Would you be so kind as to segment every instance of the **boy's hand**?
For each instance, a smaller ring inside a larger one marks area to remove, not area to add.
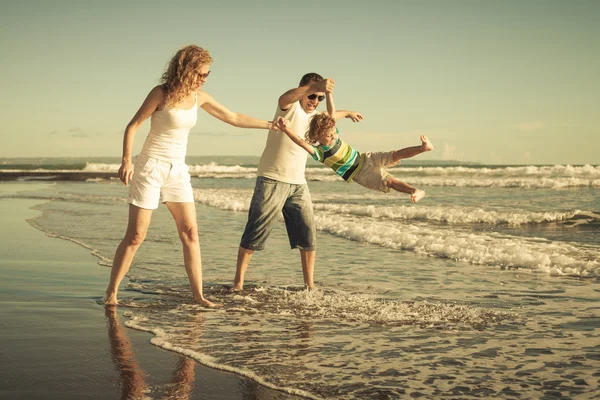
[[[335,85],[335,81],[331,78],[327,78],[320,81],[317,84],[317,91],[322,92],[328,93],[332,93]]]
[[[363,117],[360,113],[356,112],[349,112],[346,118],[350,118],[353,122],[360,122],[363,118]]]
[[[288,129],[289,127],[289,121],[282,117],[278,117],[276,121],[275,120],[275,124],[279,130],[284,131],[284,129]]]

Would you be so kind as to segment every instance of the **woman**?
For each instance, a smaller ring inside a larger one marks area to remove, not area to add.
[[[274,129],[272,121],[259,120],[249,116],[232,112],[201,90],[210,73],[210,67],[213,60],[208,51],[192,44],[179,50],[171,60],[161,79],[161,84],[152,89],[124,132],[122,164],[119,169],[119,176],[125,185],[131,184],[128,197],[129,215],[127,230],[115,253],[109,282],[104,299],[105,305],[118,305],[117,294],[119,285],[127,272],[137,250],[145,238],[153,210],[158,207],[159,202],[164,202],[175,220],[183,247],[185,268],[191,285],[194,301],[208,307],[219,306],[203,297],[201,259],[195,206],[188,168],[185,162],[185,156],[189,131],[196,124],[198,107],[224,122],[242,128]],[[132,162],[132,147],[138,127],[151,116],[151,129],[134,166]]]

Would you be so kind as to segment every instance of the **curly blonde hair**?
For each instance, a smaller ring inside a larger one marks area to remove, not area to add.
[[[208,51],[196,45],[189,45],[180,49],[169,62],[165,71],[162,76],[160,81],[166,93],[165,106],[172,106],[177,104],[192,93],[199,80],[198,71],[203,65],[212,63],[213,59]]]
[[[313,115],[310,121],[308,130],[305,135],[305,139],[309,144],[313,144],[318,142],[318,137],[322,134],[327,132],[335,127],[336,123],[335,119],[325,112]]]

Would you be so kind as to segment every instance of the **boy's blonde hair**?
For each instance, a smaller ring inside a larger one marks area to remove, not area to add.
[[[193,92],[194,88],[198,81],[198,71],[203,65],[212,63],[213,59],[208,51],[196,45],[189,45],[182,48],[173,56],[161,78],[161,82],[166,92],[166,106],[173,106],[177,104]]]
[[[305,135],[305,139],[309,144],[313,144],[318,142],[318,137],[322,134],[327,132],[335,127],[336,123],[335,119],[325,112],[317,114],[315,114],[311,119],[309,123],[309,128]]]

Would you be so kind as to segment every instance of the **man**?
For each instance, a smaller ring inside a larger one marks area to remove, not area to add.
[[[255,187],[249,210],[248,219],[240,244],[233,290],[243,290],[245,273],[254,251],[263,249],[267,238],[278,216],[283,213],[291,249],[298,248],[300,252],[305,287],[310,289],[314,288],[313,276],[316,253],[316,235],[313,217],[312,203],[304,174],[307,153],[284,134],[276,130],[269,130],[267,143],[259,162]],[[287,91],[280,96],[274,122],[279,116],[289,121],[291,130],[301,135],[305,133],[308,127],[310,117],[315,114],[320,102],[324,100],[326,92],[332,93],[335,83],[332,79],[323,79],[318,73],[308,73],[303,76],[298,87]],[[335,113],[335,119],[348,118],[355,122],[362,120],[362,116],[356,112],[340,110]]]

